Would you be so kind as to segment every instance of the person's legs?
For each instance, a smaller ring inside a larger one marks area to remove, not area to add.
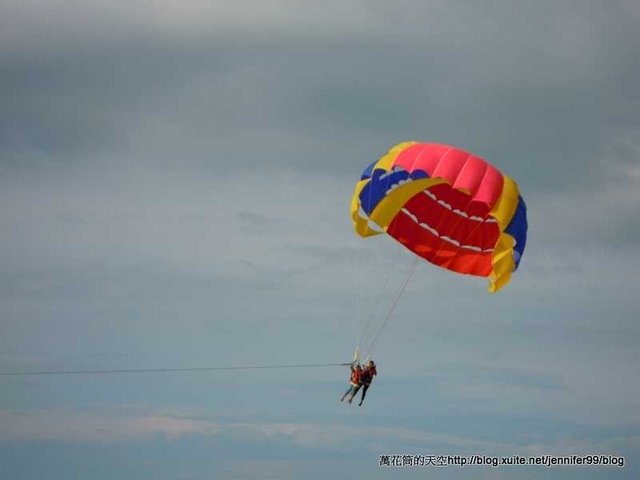
[[[351,393],[354,389],[355,387],[353,385],[349,385],[349,387],[345,392],[341,398],[341,401],[343,401],[345,397]]]
[[[362,406],[362,404],[365,398],[366,394],[367,391],[370,386],[371,385],[364,385],[362,392],[361,400],[360,401],[359,406]]]
[[[350,404],[355,396],[356,396],[358,392],[361,387],[361,385],[356,386],[358,387],[353,387],[353,391],[350,396],[349,401]]]

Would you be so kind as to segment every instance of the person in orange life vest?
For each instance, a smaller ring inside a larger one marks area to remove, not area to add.
[[[350,364],[351,375],[349,388],[345,392],[341,398],[341,403],[347,395],[350,395],[349,402],[350,404],[353,398],[357,392],[360,386],[360,380],[362,373],[362,369],[361,365],[357,365],[354,369],[353,363],[351,366]]]
[[[362,373],[360,380],[361,385],[363,386],[361,399],[358,406],[362,406],[366,393],[370,386],[374,376],[377,375],[376,365],[371,359],[365,368]]]

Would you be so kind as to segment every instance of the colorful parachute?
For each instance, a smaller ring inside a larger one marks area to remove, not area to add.
[[[497,292],[509,282],[511,275],[518,267],[525,248],[527,231],[526,206],[515,182],[479,157],[451,146],[429,143],[406,142],[395,146],[384,156],[367,168],[356,186],[352,201],[351,210],[355,230],[360,236],[365,237],[385,232],[416,254],[434,264],[458,273],[487,277],[490,283],[489,292]]]

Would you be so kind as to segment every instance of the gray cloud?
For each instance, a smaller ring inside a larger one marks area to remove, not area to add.
[[[523,8],[496,3],[488,8],[436,3],[425,5],[408,4],[411,16],[376,3],[361,7],[335,25],[342,35],[316,28],[323,23],[293,8],[289,22],[277,7],[262,22],[265,28],[254,28],[238,9],[210,9],[221,17],[197,18],[186,8],[173,10],[177,17],[146,17],[135,9],[116,37],[107,27],[109,14],[95,27],[105,29],[83,48],[70,48],[64,38],[85,23],[67,25],[60,15],[51,21],[52,45],[20,57],[4,52],[2,137],[7,160],[24,161],[24,151],[57,151],[59,159],[84,158],[101,150],[121,155],[125,152],[169,162],[198,162],[217,166],[271,164],[349,172],[383,154],[389,146],[402,139],[423,139],[457,144],[489,158],[531,190],[557,190],[586,181],[604,143],[608,142],[616,127],[637,128],[635,88],[639,76],[634,46],[638,41],[633,19],[614,3],[605,8],[594,2],[578,11],[545,6]],[[124,11],[117,5],[94,7],[120,17]],[[180,34],[183,24],[195,35]],[[9,39],[21,37],[19,32],[8,33]],[[56,37],[66,49],[56,49]],[[204,28],[190,30],[201,21]]]
[[[510,449],[525,445],[528,451],[636,451],[638,416],[633,370],[638,361],[637,301],[640,122],[636,84],[640,84],[638,10],[634,1],[586,2],[570,7],[555,3],[416,1],[321,2],[117,2],[19,0],[0,4],[0,363],[3,369],[65,369],[337,362],[349,359],[364,322],[380,328],[412,259],[385,237],[361,239],[352,234],[349,200],[361,170],[399,141],[411,139],[451,143],[478,153],[518,181],[529,208],[529,242],[519,271],[503,292],[487,296],[485,279],[456,276],[421,262],[373,352],[381,368],[371,412],[333,411],[347,371],[304,371],[300,388],[286,371],[180,379],[143,382],[126,381],[125,387],[73,380],[61,387],[50,381],[9,382],[0,394],[0,406],[45,409],[24,419],[1,411],[5,433],[48,439],[136,438],[135,426],[152,438],[154,420],[187,441],[192,433],[231,442],[233,449],[265,447],[256,437],[279,440],[261,459],[276,457],[293,446],[310,459],[337,459],[332,440],[347,448],[357,430],[363,443],[375,436],[376,455],[389,448]],[[77,413],[73,409],[121,402],[116,393],[143,405],[172,402],[184,409],[197,404],[211,417],[231,409],[252,413],[250,423],[237,414],[229,423],[246,424],[237,435],[216,436],[219,421],[209,418]],[[245,476],[237,461],[228,469]]]

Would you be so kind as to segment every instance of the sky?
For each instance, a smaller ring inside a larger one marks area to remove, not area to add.
[[[486,0],[323,1],[2,0],[0,12],[0,373],[316,365],[321,367],[30,376],[0,375],[0,477],[27,479],[248,479],[403,478],[543,479],[640,478],[640,410],[638,297],[640,212],[640,6],[632,0],[566,2]],[[457,276],[421,261],[394,309],[397,288],[413,266],[411,255],[389,239],[356,237],[349,212],[351,195],[363,169],[405,139],[445,143],[476,153],[517,181],[528,208],[529,234],[525,255],[509,286],[489,295],[485,279]],[[382,455],[483,457],[602,455],[625,466],[379,466]],[[363,407],[338,402],[348,383],[348,363],[367,324],[381,332],[371,353],[379,369]]]

